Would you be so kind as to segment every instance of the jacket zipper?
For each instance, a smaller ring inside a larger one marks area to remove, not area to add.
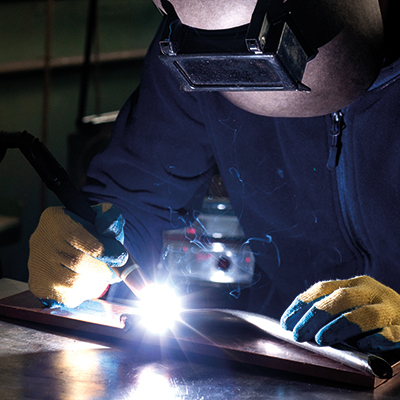
[[[360,272],[365,270],[368,264],[368,259],[367,252],[356,239],[354,232],[352,220],[345,202],[342,200],[346,193],[339,183],[339,180],[344,178],[338,177],[339,172],[337,168],[339,163],[339,157],[345,157],[345,152],[341,155],[343,132],[345,128],[344,115],[342,111],[337,111],[330,115],[331,121],[331,125],[329,133],[329,154],[327,164],[327,169],[331,172],[334,197],[334,201],[336,212],[338,216],[339,224],[345,238],[349,246],[353,251],[358,262]],[[344,158],[341,163],[345,162]]]
[[[341,138],[343,130],[345,127],[343,115],[342,111],[338,111],[331,114],[331,128],[329,133],[330,137],[329,155],[327,165],[328,170],[333,171],[338,164],[340,154],[341,146]]]

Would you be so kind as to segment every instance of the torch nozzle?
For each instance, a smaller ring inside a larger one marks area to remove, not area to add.
[[[119,276],[138,299],[141,299],[141,293],[144,288],[148,286],[153,284],[152,280],[149,278],[136,262],[131,255],[125,265],[121,267],[116,267],[112,268],[115,273]]]

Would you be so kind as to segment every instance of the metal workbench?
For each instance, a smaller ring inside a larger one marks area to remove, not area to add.
[[[372,391],[320,379],[306,377],[293,373],[278,371],[194,354],[186,355],[180,352],[147,345],[139,346],[122,345],[116,340],[69,330],[45,327],[41,325],[2,317],[0,321],[0,391],[2,400],[19,399],[118,399],[151,400],[155,398],[165,400],[179,399],[183,400],[276,399],[338,399],[387,400],[400,398],[400,384],[398,379],[388,382]],[[0,282],[0,298],[26,289],[26,284],[20,283],[3,278]]]

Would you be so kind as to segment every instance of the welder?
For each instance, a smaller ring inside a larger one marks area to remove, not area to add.
[[[46,209],[30,242],[29,281],[31,292],[48,304],[76,306],[86,299],[101,296],[109,287],[108,298],[123,297],[128,292],[108,267],[122,265],[126,248],[149,275],[154,276],[160,259],[163,231],[187,227],[197,216],[216,166],[256,260],[253,284],[241,290],[249,295],[247,309],[276,318],[300,341],[314,340],[322,346],[353,339],[359,348],[374,351],[400,349],[400,192],[399,188],[400,168],[400,72],[399,47],[394,43],[399,27],[395,20],[399,9],[397,0],[169,0],[154,0],[165,17],[146,56],[140,87],[121,109],[109,147],[91,162],[83,192],[94,207],[103,226],[96,228],[61,208]]]

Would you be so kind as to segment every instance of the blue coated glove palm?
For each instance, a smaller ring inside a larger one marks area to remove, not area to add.
[[[390,288],[367,276],[361,276],[348,280],[339,280],[319,282],[297,297],[281,317],[281,326],[288,330],[292,330],[295,340],[302,342],[314,339],[320,345],[331,345],[346,341],[350,339],[360,337],[357,341],[357,347],[362,350],[372,352],[381,352],[400,349],[400,295]]]
[[[120,280],[111,267],[123,266],[127,262],[128,255],[123,245],[124,233],[123,229],[125,221],[117,208],[108,203],[103,203],[92,207],[97,213],[95,225],[84,220],[62,207],[50,207],[43,212],[38,226],[30,240],[30,253],[28,262],[30,290],[47,305],[53,307],[62,305],[74,308],[86,300],[100,297],[106,290],[110,284]]]

